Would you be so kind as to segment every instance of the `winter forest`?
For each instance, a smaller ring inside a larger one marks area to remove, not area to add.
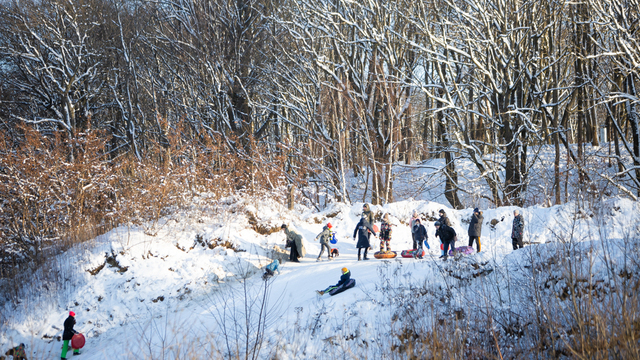
[[[378,269],[388,302],[414,309],[420,302],[404,290],[436,299],[461,299],[451,288],[479,291],[472,282],[487,276],[479,313],[460,315],[449,300],[453,323],[435,315],[424,323],[398,320],[404,315],[390,315],[385,335],[396,339],[373,349],[370,340],[354,344],[365,331],[344,325],[341,340],[303,342],[270,322],[266,304],[248,321],[255,308],[245,305],[242,322],[259,321],[254,330],[221,332],[228,347],[195,354],[183,345],[184,352],[143,344],[118,358],[180,359],[406,358],[460,359],[545,358],[640,358],[640,331],[638,201],[640,194],[640,2],[636,0],[206,0],[0,0],[0,291],[0,328],[20,328],[9,313],[36,300],[24,301],[33,273],[52,298],[76,293],[84,275],[70,276],[64,273],[81,251],[100,253],[82,265],[92,269],[105,261],[102,237],[113,255],[148,257],[155,253],[113,246],[115,236],[157,237],[169,232],[170,220],[196,210],[220,226],[246,224],[254,236],[239,230],[237,242],[196,220],[182,240],[172,243],[172,250],[188,248],[195,238],[206,243],[202,251],[229,251],[237,266],[252,267],[244,251],[264,260],[273,254],[247,246],[268,248],[281,239],[280,223],[295,222],[314,252],[313,239],[328,220],[343,227],[342,235],[350,239],[362,203],[371,204],[378,217],[389,212],[402,227],[417,207],[427,219],[446,207],[463,242],[472,208],[486,209],[485,220],[498,219],[483,228],[487,249],[447,270],[440,265],[424,265],[427,273],[444,277],[443,283],[397,284],[391,291],[393,261]],[[528,243],[570,244],[570,250],[544,247],[503,263],[506,251],[484,232],[510,231],[509,217],[514,208],[527,209]],[[289,318],[312,339],[321,335],[322,311],[314,313],[307,306]],[[534,303],[517,315],[495,315],[504,304],[499,289],[506,284],[522,288],[508,301]],[[589,263],[585,239],[612,237],[617,250]],[[581,273],[596,262],[605,289],[582,305],[597,286],[581,280]],[[259,283],[263,301],[269,292],[289,292],[276,281]],[[236,271],[245,301],[251,292],[249,272]],[[9,330],[0,330],[0,355],[13,343]],[[474,338],[477,347],[438,334],[451,332]],[[33,353],[49,359],[42,332]],[[520,278],[504,276],[512,266],[530,272]],[[528,282],[553,267],[543,285]],[[623,269],[614,267],[608,260],[627,256]],[[536,301],[523,300],[532,288],[541,290]],[[615,212],[626,218],[609,233]],[[544,294],[563,283],[562,296]],[[323,287],[340,277],[329,271]],[[225,316],[215,312],[212,323],[223,324]],[[361,304],[355,294],[342,305]],[[450,285],[445,274],[454,274],[458,285]],[[562,300],[579,298],[567,310]],[[427,227],[433,246],[433,221]],[[91,334],[105,345],[117,344]],[[609,312],[624,305],[623,315]]]

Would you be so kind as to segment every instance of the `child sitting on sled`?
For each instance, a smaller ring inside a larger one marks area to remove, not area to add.
[[[325,290],[317,290],[318,295],[323,295],[328,292],[330,295],[335,295],[351,287],[355,286],[355,280],[351,278],[351,273],[346,267],[342,267],[342,275],[339,282],[335,285],[327,287]]]

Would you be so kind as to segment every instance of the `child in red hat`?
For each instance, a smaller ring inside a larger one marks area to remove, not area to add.
[[[74,330],[74,326],[76,323],[75,316],[76,314],[70,310],[68,318],[64,321],[63,342],[61,357],[61,360],[65,360],[68,351],[70,347],[70,340],[72,339],[73,335],[78,333]],[[73,349],[72,347],[73,355],[80,355],[79,349]]]

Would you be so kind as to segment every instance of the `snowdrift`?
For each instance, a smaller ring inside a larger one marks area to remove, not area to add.
[[[77,247],[64,254],[69,272],[76,274],[61,294],[35,290],[19,305],[4,304],[0,338],[0,350],[23,342],[34,357],[58,358],[62,325],[69,309],[78,313],[76,329],[87,336],[83,359],[176,358],[220,358],[237,357],[294,359],[307,358],[333,358],[340,354],[383,358],[391,352],[428,357],[439,351],[453,352],[464,357],[477,357],[498,351],[505,357],[533,356],[521,340],[550,342],[533,348],[546,354],[569,354],[577,343],[570,337],[577,320],[570,316],[577,294],[609,306],[626,302],[621,287],[638,282],[638,203],[620,199],[608,200],[587,211],[575,204],[521,209],[525,222],[525,249],[512,251],[510,235],[514,206],[485,210],[482,231],[482,252],[445,262],[438,259],[440,252],[433,224],[439,209],[445,209],[458,235],[458,245],[468,245],[467,229],[472,210],[452,210],[438,203],[425,201],[403,201],[371,208],[378,218],[388,211],[394,225],[390,247],[397,252],[412,247],[408,223],[414,209],[422,215],[431,246],[423,260],[403,259],[357,261],[353,232],[363,204],[336,204],[321,213],[300,206],[291,213],[275,201],[234,197],[213,203],[201,201],[190,210],[164,218],[158,223],[118,228],[96,239],[90,246]],[[275,257],[285,259],[284,234],[278,230],[282,222],[294,227],[304,236],[307,255],[299,264],[284,262],[280,273],[266,282],[261,279],[262,269]],[[326,222],[332,222],[340,255],[334,261],[315,261],[321,247],[314,239]],[[341,267],[348,267],[358,286],[334,297],[318,297],[315,292],[339,281]],[[434,343],[436,329],[451,331],[446,342]],[[532,330],[543,323],[553,324],[554,329]],[[377,251],[377,240],[372,238],[373,251]]]

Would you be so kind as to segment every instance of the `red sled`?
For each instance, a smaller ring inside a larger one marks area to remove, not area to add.
[[[78,333],[74,335],[73,336],[71,340],[71,345],[72,349],[80,349],[84,347],[85,343],[85,338],[83,334],[79,333]]]
[[[405,258],[413,258],[417,250],[416,249],[413,249],[409,250],[404,250],[401,252],[401,256]],[[422,253],[418,255],[420,256],[424,256],[425,255],[425,251],[421,249]]]

